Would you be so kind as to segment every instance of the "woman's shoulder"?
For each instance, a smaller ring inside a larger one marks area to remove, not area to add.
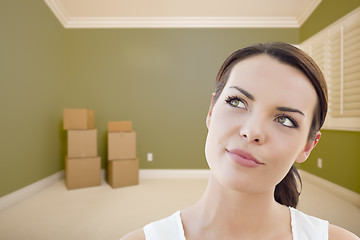
[[[354,234],[340,227],[330,224],[329,225],[329,240],[359,240],[359,238]]]
[[[143,229],[139,229],[126,235],[122,238],[119,240],[145,240],[145,237]]]
[[[318,218],[304,213],[294,208],[290,208],[291,212],[292,221],[293,229],[296,235],[302,236],[303,233],[308,234],[317,234],[315,239],[321,239],[321,235],[323,237],[326,230],[327,239],[332,240],[359,240],[359,238],[354,234],[343,228],[328,223],[328,221],[324,220]],[[301,237],[298,239],[302,239]]]

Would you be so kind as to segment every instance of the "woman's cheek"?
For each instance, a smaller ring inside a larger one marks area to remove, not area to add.
[[[293,144],[291,140],[287,139],[289,140],[283,139],[281,144],[274,144],[272,148],[272,152],[274,161],[274,164],[279,165],[283,165],[287,167],[291,166],[295,161],[298,154],[300,150],[298,144]]]

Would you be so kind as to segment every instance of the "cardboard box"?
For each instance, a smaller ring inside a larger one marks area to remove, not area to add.
[[[65,162],[65,180],[67,188],[70,189],[83,188],[88,187],[99,186],[101,183],[101,157],[89,158],[70,158],[66,157]]]
[[[116,160],[108,161],[108,166],[107,179],[110,186],[114,188],[129,186],[135,185],[139,184],[139,159],[127,159],[125,160]]]
[[[91,130],[71,130],[67,131],[67,145],[68,147],[67,152],[67,156],[70,158],[81,158],[94,157],[98,156],[97,147],[97,131],[98,130],[95,129]]]
[[[108,160],[132,159],[136,159],[136,134],[133,130],[133,132],[109,132],[108,135]]]
[[[132,122],[130,121],[111,121],[109,122],[108,123],[108,132],[131,132],[132,130]]]
[[[64,109],[63,120],[63,126],[64,130],[83,130],[94,129],[95,127],[95,111],[90,109]]]

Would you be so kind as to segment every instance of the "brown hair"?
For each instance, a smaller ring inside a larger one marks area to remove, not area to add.
[[[234,52],[225,60],[218,73],[216,80],[216,89],[212,104],[214,105],[226,85],[229,75],[233,67],[239,62],[249,57],[264,54],[268,55],[281,62],[289,65],[299,70],[305,74],[312,84],[317,93],[318,99],[308,137],[308,141],[314,140],[317,132],[322,126],[325,120],[328,107],[328,99],[326,82],[321,71],[312,58],[307,54],[298,48],[286,43],[280,42],[269,42],[271,43],[258,44],[247,47]],[[296,168],[293,165],[281,182],[276,185],[274,195],[275,200],[281,204],[292,207],[296,207],[298,203],[300,193],[298,190],[297,178],[301,185],[301,178]]]

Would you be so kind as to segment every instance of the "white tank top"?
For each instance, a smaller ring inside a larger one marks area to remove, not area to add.
[[[291,219],[291,224],[292,230],[293,240],[328,240],[328,222],[324,220],[311,216],[305,214],[296,209],[290,207]],[[147,225],[143,228],[145,235],[146,240],[186,240],[179,210],[177,212],[170,216],[161,220],[153,222]]]

